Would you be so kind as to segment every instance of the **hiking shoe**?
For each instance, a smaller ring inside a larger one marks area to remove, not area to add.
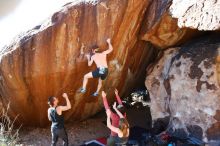
[[[82,88],[78,91],[81,93],[85,93],[86,91],[86,89],[84,88]]]
[[[95,97],[98,96],[98,92],[96,92],[91,95]]]

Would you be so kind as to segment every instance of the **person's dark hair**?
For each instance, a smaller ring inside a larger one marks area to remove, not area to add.
[[[99,46],[97,45],[93,45],[91,48],[91,55],[93,55],[93,50],[96,50],[94,51],[98,53],[99,51],[100,53]]]
[[[54,96],[50,96],[48,99],[48,102],[49,106],[54,106],[55,97]]]
[[[99,46],[98,45],[94,45],[90,48],[93,50],[99,48]]]

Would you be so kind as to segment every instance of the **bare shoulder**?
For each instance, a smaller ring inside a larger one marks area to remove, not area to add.
[[[102,56],[107,56],[107,53],[106,55],[105,51],[99,54]]]
[[[49,112],[53,109],[52,108],[53,107],[48,108],[48,112]]]
[[[98,53],[95,54],[90,58],[94,60],[98,58],[100,54]]]
[[[57,106],[56,111],[58,114],[59,115],[63,114],[62,113],[62,106]]]
[[[62,107],[63,106],[58,106],[57,105],[56,110],[60,110]]]
[[[96,54],[95,54],[91,56],[91,59],[93,59],[98,55]]]

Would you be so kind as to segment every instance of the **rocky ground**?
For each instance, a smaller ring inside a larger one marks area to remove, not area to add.
[[[104,137],[108,136],[109,132],[109,131],[103,122],[105,120],[105,116],[104,113],[101,113],[97,115],[88,120],[77,123],[68,123],[67,122],[66,127],[68,134],[70,146],[78,146],[82,144],[86,141],[98,138],[99,137]],[[26,128],[21,130],[20,133],[20,145],[23,146],[48,146],[50,145],[51,139],[50,127],[46,127],[48,128]],[[58,146],[61,145],[61,140],[59,140]]]

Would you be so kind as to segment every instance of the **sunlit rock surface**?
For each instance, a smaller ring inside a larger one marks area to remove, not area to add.
[[[220,47],[220,43],[219,36],[213,37],[208,36],[208,37],[201,38],[192,41],[179,48],[171,48],[165,51],[163,55],[158,62],[148,69],[148,74],[145,82],[150,94],[151,102],[151,112],[153,120],[167,116],[173,116],[178,117],[181,121],[187,125],[199,125],[203,130],[204,140],[220,140],[220,121],[219,117],[220,103],[219,65]]]
[[[220,0],[173,0],[170,9],[171,13],[173,17],[178,19],[178,26],[182,28],[183,27],[189,27],[194,29],[203,30],[219,30],[220,28]]]
[[[197,34],[197,30],[192,30],[188,28],[179,28],[177,24],[177,19],[173,18],[170,14],[169,12],[169,8],[171,4],[171,0],[162,0],[164,1],[159,0],[155,0],[153,1],[152,1],[149,7],[149,9],[147,9],[141,30],[141,39],[147,41],[151,42],[151,43],[160,48],[167,48],[171,46],[180,44],[188,40]]]
[[[146,42],[138,40],[138,33],[140,29],[140,25],[149,3],[148,0],[135,1],[127,0],[101,0],[97,5],[81,3],[69,4],[42,24],[16,38],[9,46],[1,50],[0,61],[0,72],[1,78],[0,87],[1,99],[4,105],[10,102],[11,107],[10,114],[13,116],[19,115],[19,121],[25,125],[33,125],[42,126],[48,123],[47,114],[47,102],[48,96],[60,96],[63,92],[67,92],[70,97],[72,108],[66,115],[66,119],[70,119],[74,121],[83,119],[93,115],[102,109],[102,101],[100,97],[96,98],[90,96],[96,90],[97,84],[97,80],[89,80],[88,86],[86,95],[77,94],[77,90],[82,86],[83,75],[96,67],[88,67],[85,53],[89,53],[93,45],[99,45],[102,51],[107,49],[106,39],[111,37],[114,49],[112,54],[108,56],[109,64],[109,76],[103,84],[103,88],[108,94],[109,101],[113,101],[114,97],[112,96],[114,88],[118,88],[120,92],[128,92],[130,88],[134,86],[140,75],[142,75],[154,51],[154,49]]]

